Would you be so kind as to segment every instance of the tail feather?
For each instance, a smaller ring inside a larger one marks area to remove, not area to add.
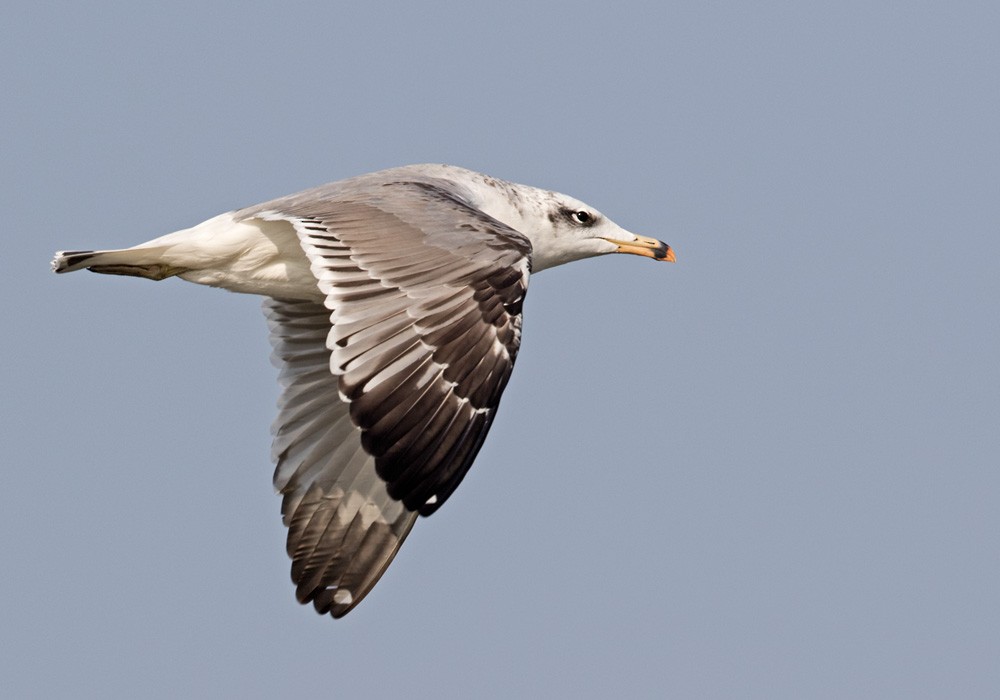
[[[58,251],[51,262],[52,270],[57,273],[63,273],[73,271],[87,267],[87,261],[92,259],[99,251]]]
[[[184,271],[161,262],[162,249],[137,247],[128,249],[97,251],[58,251],[51,263],[53,271],[59,274],[84,269],[97,273],[136,276],[156,280],[161,280]]]

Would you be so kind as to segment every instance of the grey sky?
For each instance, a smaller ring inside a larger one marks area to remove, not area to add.
[[[3,412],[4,485],[0,492],[0,678],[12,697],[240,696],[431,697],[988,697],[1000,689],[1000,365],[1000,12],[995,3],[607,3],[603,6],[450,3],[341,8],[334,3],[176,3],[156,11],[138,3],[14,4],[4,11],[1,196],[5,224]],[[670,242],[678,265],[606,257],[548,271],[531,281],[521,356],[489,439],[468,478],[439,514],[421,521],[374,593],[343,621],[322,618],[294,601],[268,450],[277,389],[259,300],[180,283],[49,273],[54,249],[128,246],[237,207],[378,168],[425,161],[448,162],[579,197],[630,230]]]

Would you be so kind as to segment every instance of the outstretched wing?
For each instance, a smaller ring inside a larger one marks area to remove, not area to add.
[[[293,302],[268,299],[263,303],[270,328],[275,361],[280,367],[279,380],[284,388],[279,401],[279,414],[274,426],[273,457],[277,464],[274,480],[276,489],[283,494],[282,515],[288,530],[287,551],[292,560],[292,577],[300,603],[312,601],[317,611],[339,617],[350,611],[377,582],[414,523],[417,515],[389,496],[384,482],[377,477],[373,457],[362,448],[359,429],[351,422],[347,403],[339,399],[337,379],[331,372],[326,340],[330,331],[329,312],[322,304],[304,301]]]
[[[407,182],[324,199],[305,193],[241,212],[245,217],[288,222],[296,229],[325,302],[267,300],[265,308],[284,389],[275,428],[276,488],[284,495],[283,516],[289,528],[288,547],[299,600],[339,618],[353,608],[376,583],[411,528],[417,514],[429,515],[444,503],[467,473],[487,434],[514,362],[520,341],[521,309],[529,273],[530,243],[518,233],[469,206],[447,186]]]

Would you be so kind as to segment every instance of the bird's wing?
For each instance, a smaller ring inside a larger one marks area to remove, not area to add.
[[[296,230],[326,302],[268,300],[264,303],[284,387],[275,429],[276,488],[284,495],[283,510],[298,599],[338,618],[352,609],[377,582],[420,513],[427,516],[443,504],[464,477],[487,435],[520,343],[521,309],[529,273],[530,245],[523,236],[471,207],[447,189],[422,183],[401,183],[385,193],[328,200],[277,200],[252,213],[256,218],[288,221]]]
[[[330,331],[329,312],[322,304],[304,301],[282,301],[267,299],[264,304],[283,390],[279,402],[279,414],[274,425],[273,456],[276,462],[275,487],[283,494],[282,515],[288,530],[287,551],[293,562],[291,573],[301,603],[312,601],[317,611],[340,617],[352,609],[377,582],[414,523],[417,516],[387,494],[385,483],[376,476],[374,460],[361,446],[360,432],[350,420],[349,405],[338,397],[338,380],[330,371],[330,354],[325,343]]]

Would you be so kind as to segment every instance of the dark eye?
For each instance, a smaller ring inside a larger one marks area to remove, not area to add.
[[[591,222],[593,218],[588,212],[580,210],[572,213],[571,218],[576,222],[580,224],[587,224]]]

